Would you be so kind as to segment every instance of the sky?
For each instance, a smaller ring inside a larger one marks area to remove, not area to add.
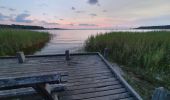
[[[0,24],[14,24],[35,25],[42,26],[50,28],[74,28],[72,29],[80,28],[108,28],[108,29],[112,28],[129,27],[129,28],[141,26],[164,25],[169,25],[170,23],[170,0],[0,0]]]

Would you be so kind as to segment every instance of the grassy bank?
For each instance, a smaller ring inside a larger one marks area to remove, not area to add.
[[[89,37],[85,44],[85,50],[90,51],[98,51],[103,52],[104,48],[109,48],[109,54],[110,61],[115,62],[123,66],[122,68],[126,74],[125,77],[133,87],[135,87],[137,91],[141,94],[144,99],[145,100],[149,100],[153,91],[155,87],[163,86],[169,89],[170,89],[170,32],[166,32],[162,31],[163,32],[147,32],[143,33],[137,32],[139,33],[125,32],[117,32],[102,34],[95,36],[93,36]]]
[[[38,32],[26,30],[16,29],[12,29],[7,28],[3,29],[0,29],[0,56],[15,55],[17,51],[24,51],[25,54],[31,54],[43,47],[49,40],[50,39],[50,35],[48,33],[44,32]]]

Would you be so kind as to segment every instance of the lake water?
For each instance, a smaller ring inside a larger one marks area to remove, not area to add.
[[[70,52],[76,52],[82,48],[84,44],[85,41],[89,36],[94,35],[101,33],[109,32],[112,30],[48,30],[49,33],[52,34],[53,37],[52,38],[46,46],[39,51],[35,53],[36,55],[43,54],[51,54],[64,53],[66,49],[67,50],[70,50]]]
[[[107,32],[116,31],[141,31],[139,32],[144,31],[154,31],[152,30],[45,30],[54,36],[52,38],[46,46],[39,51],[36,52],[35,55],[44,54],[53,54],[64,53],[66,49],[67,50],[70,50],[70,52],[78,52],[83,46],[85,41],[89,36],[103,33]]]

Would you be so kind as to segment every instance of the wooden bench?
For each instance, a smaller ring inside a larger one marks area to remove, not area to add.
[[[52,96],[51,93],[51,89],[49,88],[49,84],[57,84],[61,83],[61,79],[63,76],[67,76],[68,75],[67,72],[62,72],[58,73],[44,74],[28,76],[20,77],[13,77],[15,78],[11,77],[11,78],[0,79],[0,90],[4,90],[17,89],[22,88],[31,87],[36,90],[36,92],[40,94],[45,100],[57,100],[57,98]],[[62,86],[61,84],[60,86]]]

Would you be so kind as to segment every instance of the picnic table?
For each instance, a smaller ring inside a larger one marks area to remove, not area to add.
[[[50,84],[59,84],[61,83],[61,79],[63,76],[67,76],[67,72],[63,71],[57,72],[58,71],[52,72],[47,72],[39,70],[39,72],[35,72],[35,68],[38,71],[36,67],[31,67],[31,65],[26,67],[22,66],[24,64],[25,60],[25,56],[23,52],[18,52],[16,58],[17,56],[18,64],[20,65],[16,66],[14,65],[12,69],[12,67],[10,68],[6,67],[9,69],[4,68],[4,75],[3,73],[0,77],[0,91],[4,90],[8,90],[24,88],[31,87],[46,100],[58,100],[55,98],[57,98],[56,96],[52,96],[51,91]],[[27,71],[31,73],[23,73]],[[62,85],[59,86],[61,86],[60,90],[62,87]],[[17,67],[20,66],[22,67]],[[2,69],[3,71],[3,68]]]

